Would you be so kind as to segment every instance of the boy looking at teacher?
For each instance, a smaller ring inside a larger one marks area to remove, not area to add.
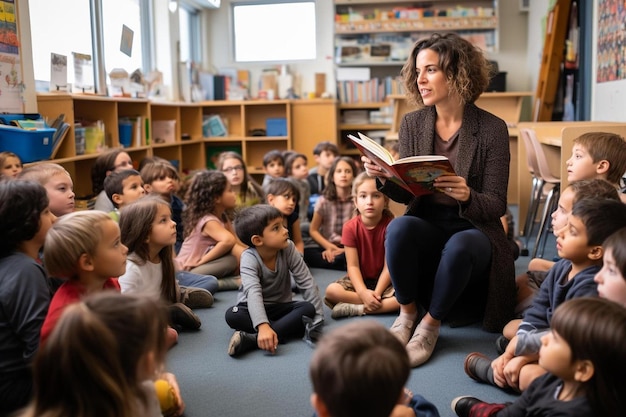
[[[313,355],[310,365],[310,377],[313,387],[311,402],[317,417],[355,417],[360,416],[383,417],[411,416],[420,417],[440,417],[435,406],[420,395],[414,395],[404,387],[410,373],[409,359],[406,350],[396,337],[381,324],[372,320],[356,321],[336,329],[322,337]]]
[[[320,326],[323,321],[323,307],[318,287],[302,257],[291,240],[284,224],[283,215],[277,208],[264,204],[260,204],[243,209],[238,215],[235,222],[235,230],[240,240],[250,247],[241,253],[240,271],[242,284],[239,290],[238,303],[226,311],[225,319],[228,325],[235,330],[228,347],[228,355],[237,356],[252,350],[261,349],[275,355],[279,343],[285,343],[288,338],[302,337],[306,330],[311,331],[304,322],[312,322],[313,326]],[[303,297],[304,301],[293,301],[292,296],[291,275]]]
[[[597,288],[594,277],[601,268],[604,250],[603,243],[614,231],[626,226],[626,205],[618,201],[607,199],[582,199],[575,204],[569,217],[567,225],[560,230],[557,239],[557,249],[560,260],[551,268],[537,295],[530,306],[525,312],[515,337],[510,341],[502,355],[493,361],[480,353],[471,353],[466,357],[464,365],[465,372],[473,379],[503,388],[524,391],[532,381],[547,372],[537,364],[541,336],[549,330],[552,317],[556,308],[565,301],[575,298],[598,295]]]
[[[312,219],[315,203],[317,199],[322,193],[326,185],[325,177],[335,159],[339,156],[339,150],[336,145],[328,141],[317,143],[313,151],[316,166],[309,171],[308,179],[310,190],[310,202],[308,212],[309,221]]]
[[[264,188],[268,185],[271,180],[278,178],[283,178],[285,171],[285,161],[282,152],[278,150],[273,150],[266,153],[263,158],[263,166],[265,173],[262,183],[262,187]]]
[[[119,210],[125,206],[139,199],[145,195],[145,191],[143,187],[143,181],[139,172],[133,169],[110,173],[104,180],[104,189],[108,197],[112,202],[115,208],[112,212],[109,213],[110,217],[119,223]]]
[[[626,142],[623,137],[613,133],[597,132],[584,133],[573,141],[574,145],[572,151],[572,156],[566,161],[568,182],[597,178],[606,180],[619,189],[622,177],[626,171]],[[620,197],[622,202],[626,203],[626,194],[620,193]]]

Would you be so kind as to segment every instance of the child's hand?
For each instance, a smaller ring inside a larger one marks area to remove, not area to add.
[[[532,359],[526,356],[517,356],[510,360],[507,364],[504,369],[504,375],[506,380],[507,386],[520,390],[519,383],[520,375],[522,367],[533,361]]]
[[[181,395],[179,386],[176,378],[174,374],[167,372],[165,372],[160,375],[160,379],[165,379],[170,385],[174,391],[177,401],[177,405],[178,405],[177,409],[175,413],[176,416],[181,416],[185,409],[185,405]]]
[[[338,248],[337,246],[333,245],[331,247],[325,250],[322,254],[322,258],[325,260],[330,263],[334,262],[335,257],[339,255],[344,252],[344,248]]]
[[[494,380],[497,385],[501,387],[506,387],[507,385],[506,378],[504,373],[504,369],[510,360],[514,358],[514,355],[511,353],[506,351],[504,353],[494,360],[492,361],[491,365],[493,372]]]
[[[381,298],[372,290],[368,289],[358,294],[360,298],[364,305],[366,312],[372,312],[377,310],[382,307]]]
[[[278,344],[278,338],[276,333],[271,327],[268,323],[264,323],[260,325],[259,324],[258,329],[257,344],[260,349],[265,350],[271,353],[271,354],[275,354]]]
[[[186,271],[190,271],[192,269],[196,267],[196,265],[185,264],[182,266],[182,270]]]

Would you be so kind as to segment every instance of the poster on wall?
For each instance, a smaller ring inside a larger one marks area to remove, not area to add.
[[[623,24],[626,19],[626,5],[624,1],[610,0],[598,0],[598,23],[596,79],[597,83],[601,83],[626,79],[626,30]]]
[[[20,113],[24,111],[23,88],[20,55],[19,35],[17,24],[17,13],[15,0],[0,0],[0,112],[7,112]]]

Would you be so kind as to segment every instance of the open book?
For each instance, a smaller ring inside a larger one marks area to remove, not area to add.
[[[391,176],[390,180],[404,188],[415,196],[419,196],[436,192],[433,182],[438,177],[444,175],[456,175],[452,166],[447,157],[436,155],[428,155],[407,157],[395,160],[389,151],[367,136],[359,132],[359,138],[349,134],[348,137],[362,153],[381,167]]]

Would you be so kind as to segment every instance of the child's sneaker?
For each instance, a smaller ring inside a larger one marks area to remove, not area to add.
[[[340,302],[335,305],[332,310],[331,317],[335,319],[345,317],[357,316],[361,316],[365,314],[364,311],[364,304],[356,304],[346,303]]]
[[[257,334],[250,334],[243,331],[236,331],[233,335],[230,340],[228,348],[228,354],[232,357],[236,357],[241,355],[244,353],[254,350],[258,348],[257,341]]]
[[[452,400],[451,405],[452,411],[454,411],[458,417],[469,417],[472,406],[478,403],[481,403],[482,401],[474,397],[466,396],[460,396],[462,397],[457,397]]]
[[[235,276],[233,277],[219,278],[218,281],[218,291],[223,291],[238,290],[241,284],[241,280],[240,276]]]
[[[188,287],[184,287],[180,286],[181,296],[181,302],[191,309],[202,308],[208,308],[212,306],[214,302],[214,298],[212,294],[207,290],[202,288]]]
[[[196,330],[200,328],[201,322],[198,316],[188,307],[182,303],[175,303],[169,306],[170,316],[173,323],[179,325],[184,329],[189,330]]]

